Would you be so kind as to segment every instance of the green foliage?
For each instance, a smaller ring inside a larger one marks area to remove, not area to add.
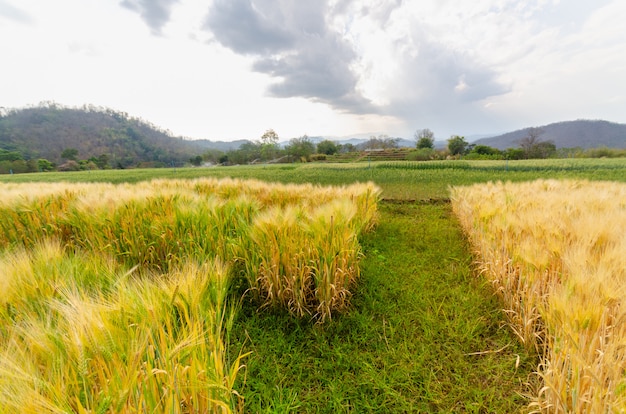
[[[557,154],[556,147],[554,143],[550,141],[543,141],[537,143],[530,147],[530,148],[526,153],[527,158],[539,158],[539,159],[552,157]]]
[[[434,149],[434,133],[429,129],[424,129],[416,131],[414,135],[416,142],[416,147],[419,149]]]
[[[464,155],[469,144],[463,136],[454,135],[449,138],[447,142],[448,142],[448,149],[451,155]]]
[[[69,108],[53,103],[43,103],[38,106],[8,111],[0,120],[0,147],[11,152],[18,152],[23,159],[46,159],[57,165],[67,160],[78,161],[78,154],[86,159],[91,160],[105,154],[110,158],[105,165],[128,167],[134,166],[143,161],[184,162],[199,152],[198,147],[190,141],[175,138],[168,132],[140,119],[131,117],[125,113],[106,108],[91,106],[85,106],[81,108]],[[62,158],[61,154],[64,149],[77,150],[65,154],[68,158]],[[104,167],[94,161],[100,168]]]
[[[246,164],[256,161],[261,159],[261,144],[253,142],[246,142],[239,147],[239,149],[232,151],[228,152],[227,156],[227,160],[229,164],[237,165]]]
[[[525,153],[523,149],[519,148],[508,148],[504,153],[504,155],[505,159],[514,160],[521,160],[525,158]]]
[[[626,149],[621,149],[607,148],[606,147],[602,148],[588,149],[581,153],[579,153],[576,155],[580,157],[599,158],[611,158],[626,157]]]
[[[261,160],[268,161],[274,159],[278,152],[278,144],[279,138],[277,133],[273,129],[269,129],[261,136],[260,147]]]
[[[307,135],[297,138],[292,138],[289,142],[285,149],[291,160],[298,160],[309,161],[311,156],[315,151],[315,144],[311,141]]]
[[[333,155],[339,152],[339,148],[337,144],[335,142],[328,140],[323,140],[317,144],[317,152],[323,154],[329,155]]]
[[[228,157],[227,156],[224,152],[219,150],[213,149],[205,151],[202,155],[202,159],[205,161],[215,164],[219,164],[227,162]]]
[[[0,148],[0,161],[8,161],[12,162],[14,161],[23,160],[23,157],[21,153],[17,151],[10,151],[3,149]]]
[[[37,166],[39,171],[43,172],[52,171],[54,168],[54,164],[49,161],[45,159],[41,159],[37,160]]]
[[[424,147],[419,149],[415,151],[411,151],[407,156],[407,160],[412,161],[426,161],[431,160],[436,157],[436,151],[431,148]]]
[[[484,145],[476,145],[471,147],[470,145],[471,149],[468,154],[465,155],[464,159],[483,160],[494,160],[503,159],[504,157],[500,151],[496,148]]]
[[[202,165],[203,160],[202,156],[198,155],[199,156],[194,157],[189,160],[190,164],[195,165],[193,166],[198,166]]]

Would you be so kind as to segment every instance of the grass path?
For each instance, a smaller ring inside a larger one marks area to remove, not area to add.
[[[468,248],[448,204],[382,203],[380,226],[363,240],[365,258],[362,263],[362,278],[352,300],[352,310],[322,327],[295,320],[285,315],[260,313],[245,305],[231,338],[232,349],[237,350],[242,346],[254,354],[247,360],[248,371],[243,393],[246,397],[246,412],[312,412],[327,413],[350,412],[519,412],[528,403],[519,394],[526,391],[524,383],[535,367],[535,358],[527,355],[507,328],[501,325],[504,319],[497,302],[490,289],[473,276]]]

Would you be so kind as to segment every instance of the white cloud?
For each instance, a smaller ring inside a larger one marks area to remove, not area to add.
[[[267,128],[274,128],[285,138],[307,134],[341,135],[372,132],[410,137],[416,128],[431,128],[439,138],[513,129],[574,118],[602,118],[626,123],[625,70],[626,27],[621,20],[626,14],[625,1],[476,0],[471,2],[456,0],[387,1],[383,0],[322,0],[305,4],[295,0],[158,0],[118,0],[110,2],[18,0],[0,0],[0,48],[4,51],[1,82],[2,106],[19,107],[50,99],[66,105],[96,104],[125,111],[185,136],[215,139],[256,138]]]

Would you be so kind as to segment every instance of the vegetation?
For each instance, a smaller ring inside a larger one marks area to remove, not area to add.
[[[0,306],[0,411],[117,412],[139,409],[148,411],[219,412],[237,410],[242,399],[233,386],[245,354],[228,355],[226,337],[232,328],[239,298],[227,299],[231,282],[246,289],[255,306],[287,309],[292,315],[313,317],[321,323],[346,308],[359,272],[360,248],[357,238],[375,224],[378,190],[370,185],[355,185],[343,188],[269,185],[258,181],[208,180],[159,180],[134,184],[3,184],[0,244],[5,250],[0,258],[0,283],[3,293]],[[251,284],[245,285],[233,277],[242,277]],[[287,227],[281,217],[288,217],[292,225]]]
[[[416,149],[434,149],[434,133],[430,129],[426,128],[426,129],[419,130],[415,132],[414,137],[416,141]]]
[[[143,411],[148,412],[227,412],[237,409],[241,400],[233,387],[245,354],[240,354],[230,361],[225,348],[225,335],[232,326],[234,311],[226,302],[228,283],[225,269],[217,263],[206,262],[202,265],[189,264],[165,274],[148,274],[136,268],[127,268],[108,257],[83,250],[70,251],[59,242],[47,239],[28,250],[18,248],[3,252],[0,258],[0,283],[3,288],[0,311],[0,411],[5,412],[93,412],[110,413]]]
[[[464,155],[469,145],[463,136],[453,135],[448,140],[448,150],[450,154],[454,156],[457,155]]]
[[[191,150],[187,142],[180,138],[174,138],[172,134],[140,119],[130,117],[128,114],[107,108],[88,106],[79,109],[67,108],[51,102],[45,102],[40,106],[8,111],[0,115],[0,147],[7,151],[19,153],[22,159],[31,160],[44,159],[57,166],[68,160],[77,161],[106,157],[106,167],[115,168],[125,168],[136,165],[141,162],[159,162],[169,165],[173,162],[179,164],[186,162],[197,150]],[[38,171],[35,167],[28,171]]]
[[[568,123],[547,126],[543,129],[535,128],[514,132],[515,140],[506,142],[508,146],[500,149],[501,141],[481,140],[472,145],[461,136],[451,136],[446,149],[434,149],[434,133],[427,128],[415,132],[415,148],[400,157],[394,152],[402,141],[405,146],[409,141],[381,134],[358,144],[346,143],[342,144],[328,140],[317,143],[306,135],[291,139],[283,146],[279,142],[279,135],[272,129],[265,131],[258,140],[241,140],[231,143],[194,140],[177,137],[145,121],[111,109],[87,105],[80,108],[67,108],[52,102],[43,102],[39,106],[0,111],[0,174],[18,174],[31,172],[95,170],[109,169],[181,167],[185,166],[238,165],[262,163],[284,163],[370,160],[371,151],[376,151],[380,160],[387,154],[390,161],[399,159],[415,161],[442,160],[448,157],[478,160],[511,160],[562,157],[625,157],[622,126],[599,121],[578,121],[573,124],[579,126],[582,131],[577,131]],[[583,143],[579,146],[564,146],[567,142],[558,135],[559,145],[553,137],[560,130],[566,130],[570,135],[587,137],[582,141],[572,138],[571,144]],[[606,137],[610,137],[608,146],[598,146]],[[590,142],[595,142],[595,148],[589,150]]]
[[[533,347],[524,348],[511,330],[501,328],[506,318],[491,285],[476,275],[472,257],[448,203],[449,187],[502,179],[516,183],[543,177],[626,181],[626,165],[623,159],[569,159],[565,160],[395,162],[240,166],[229,168],[80,171],[71,173],[24,174],[0,177],[9,187],[18,182],[44,181],[30,184],[29,194],[53,193],[55,181],[149,182],[157,178],[240,177],[287,183],[314,183],[339,185],[372,181],[382,189],[377,230],[361,235],[360,277],[350,292],[350,306],[321,325],[298,319],[272,305],[258,311],[260,301],[248,292],[240,310],[234,313],[232,328],[224,329],[225,366],[235,368],[245,362],[246,368],[234,377],[233,389],[244,399],[229,391],[229,405],[250,412],[334,412],[401,411],[452,412],[522,412],[532,400],[521,395],[538,395],[541,385],[532,373],[540,364]],[[98,271],[69,271],[67,265],[55,273],[48,268],[39,275],[59,274],[80,279],[77,283],[89,288],[89,309],[100,308],[100,295],[112,300],[118,285],[128,291],[127,285],[112,280],[143,281],[180,279],[182,263],[171,260],[171,267],[129,272],[132,260],[125,264],[121,257],[110,263],[106,276],[90,277]],[[73,269],[96,268],[93,249],[81,248],[62,253],[64,260],[75,255],[84,258]],[[118,198],[112,190],[110,183],[107,188],[81,207]],[[190,378],[191,387],[176,397],[187,401],[202,398]],[[0,385],[4,396],[20,395],[8,384],[18,384],[14,375]],[[163,380],[149,390],[166,389],[166,374],[156,370],[149,381]],[[231,282],[231,299],[245,293],[245,282]],[[28,282],[32,292],[45,285]],[[15,311],[17,306],[1,306],[7,312]],[[3,189],[3,200],[9,200],[10,191]],[[189,360],[178,360],[179,366],[191,365]],[[3,372],[21,372],[12,365]],[[53,321],[45,312],[39,310],[37,314]],[[237,358],[249,352],[253,353],[237,363]],[[7,361],[22,361],[13,354]],[[6,258],[19,248],[4,252]],[[40,260],[53,266],[53,259]],[[45,286],[54,290],[60,283]],[[192,345],[177,348],[189,351]],[[10,266],[0,266],[0,274]],[[24,204],[33,200],[21,198]]]
[[[623,301],[626,284],[626,261],[623,229],[626,224],[626,184],[605,182],[541,180],[527,183],[485,184],[451,190],[453,208],[471,242],[482,272],[491,282],[502,299],[512,329],[527,348],[536,350],[541,356],[539,375],[543,383],[533,399],[533,404],[538,410],[559,413],[619,412],[626,410],[625,385],[626,354],[623,343],[626,338],[626,317]]]

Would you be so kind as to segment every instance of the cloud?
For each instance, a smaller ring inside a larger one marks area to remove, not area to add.
[[[160,35],[162,27],[169,21],[170,14],[172,6],[180,0],[124,0],[119,4],[126,8],[139,13],[142,18],[149,27],[154,35]]]
[[[330,8],[326,1],[304,2],[289,0],[216,0],[205,21],[205,29],[211,31],[216,41],[239,54],[251,55],[254,59],[253,70],[268,75],[277,80],[269,86],[268,91],[274,97],[300,97],[328,104],[339,110],[355,113],[376,113],[376,108],[357,91],[358,78],[351,67],[356,55],[351,45],[337,32],[329,29],[327,21]]]
[[[29,24],[33,22],[32,17],[27,13],[18,8],[13,6],[5,1],[0,0],[0,17],[4,17],[10,20],[25,24]]]

